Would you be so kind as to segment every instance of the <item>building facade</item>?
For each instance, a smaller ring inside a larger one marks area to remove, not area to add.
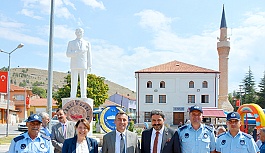
[[[137,122],[150,122],[150,114],[151,110],[156,109],[161,109],[165,113],[166,117],[166,124],[171,125],[176,125],[180,123],[180,122],[184,123],[188,119],[188,115],[187,111],[190,106],[197,105],[204,107],[218,108],[218,83],[219,73],[220,72],[192,65],[177,61],[172,61],[167,63],[148,68],[141,70],[135,72],[136,81],[137,103]]]

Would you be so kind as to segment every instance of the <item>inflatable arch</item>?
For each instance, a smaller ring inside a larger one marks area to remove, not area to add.
[[[253,104],[245,104],[239,107],[237,111],[240,114],[241,118],[241,122],[243,126],[244,124],[244,115],[247,113],[251,113],[255,117],[256,123],[256,128],[259,129],[263,127],[265,127],[265,117],[264,113],[262,109],[259,105],[255,104],[251,103]]]

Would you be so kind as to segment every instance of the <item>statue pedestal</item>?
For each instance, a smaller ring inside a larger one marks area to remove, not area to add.
[[[88,136],[92,136],[93,128],[93,123],[92,125],[93,117],[93,99],[87,98],[62,98],[62,107],[66,114],[68,120],[71,121],[77,122],[79,119],[83,118],[87,119],[90,123],[90,130],[88,134]]]

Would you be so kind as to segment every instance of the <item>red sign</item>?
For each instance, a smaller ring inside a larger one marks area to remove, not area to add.
[[[240,100],[236,100],[236,107],[240,107]]]
[[[29,97],[26,97],[26,105],[27,105],[31,104],[29,102]]]
[[[0,71],[0,93],[7,93],[7,89],[8,85],[7,87],[8,83],[8,72],[6,71]]]

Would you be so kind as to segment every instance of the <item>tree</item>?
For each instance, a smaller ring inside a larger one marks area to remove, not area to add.
[[[103,77],[97,76],[93,74],[88,74],[87,79],[87,97],[90,98],[94,100],[94,106],[97,107],[105,102],[105,101],[108,97],[108,95],[107,93],[109,89],[108,85],[104,83],[105,78]],[[53,98],[59,103],[56,104],[60,107],[62,107],[62,98],[65,98],[70,97],[71,85],[71,76],[69,73],[65,78],[67,84],[63,86],[64,87],[58,89],[58,91],[53,94]],[[80,97],[80,83],[78,80],[78,84],[77,97]]]
[[[251,70],[249,66],[249,70],[248,73],[246,73],[245,77],[242,83],[243,83],[243,88],[244,92],[242,98],[242,104],[251,103],[256,103],[257,95],[255,89],[255,81]]]
[[[47,96],[46,90],[40,87],[34,86],[33,85],[32,92],[32,93],[37,95],[41,97],[42,98],[46,98]]]
[[[257,104],[264,109],[265,107],[265,70],[264,73],[263,78],[261,78],[261,81],[258,86],[260,87],[260,89],[258,93],[257,92],[258,98]]]

